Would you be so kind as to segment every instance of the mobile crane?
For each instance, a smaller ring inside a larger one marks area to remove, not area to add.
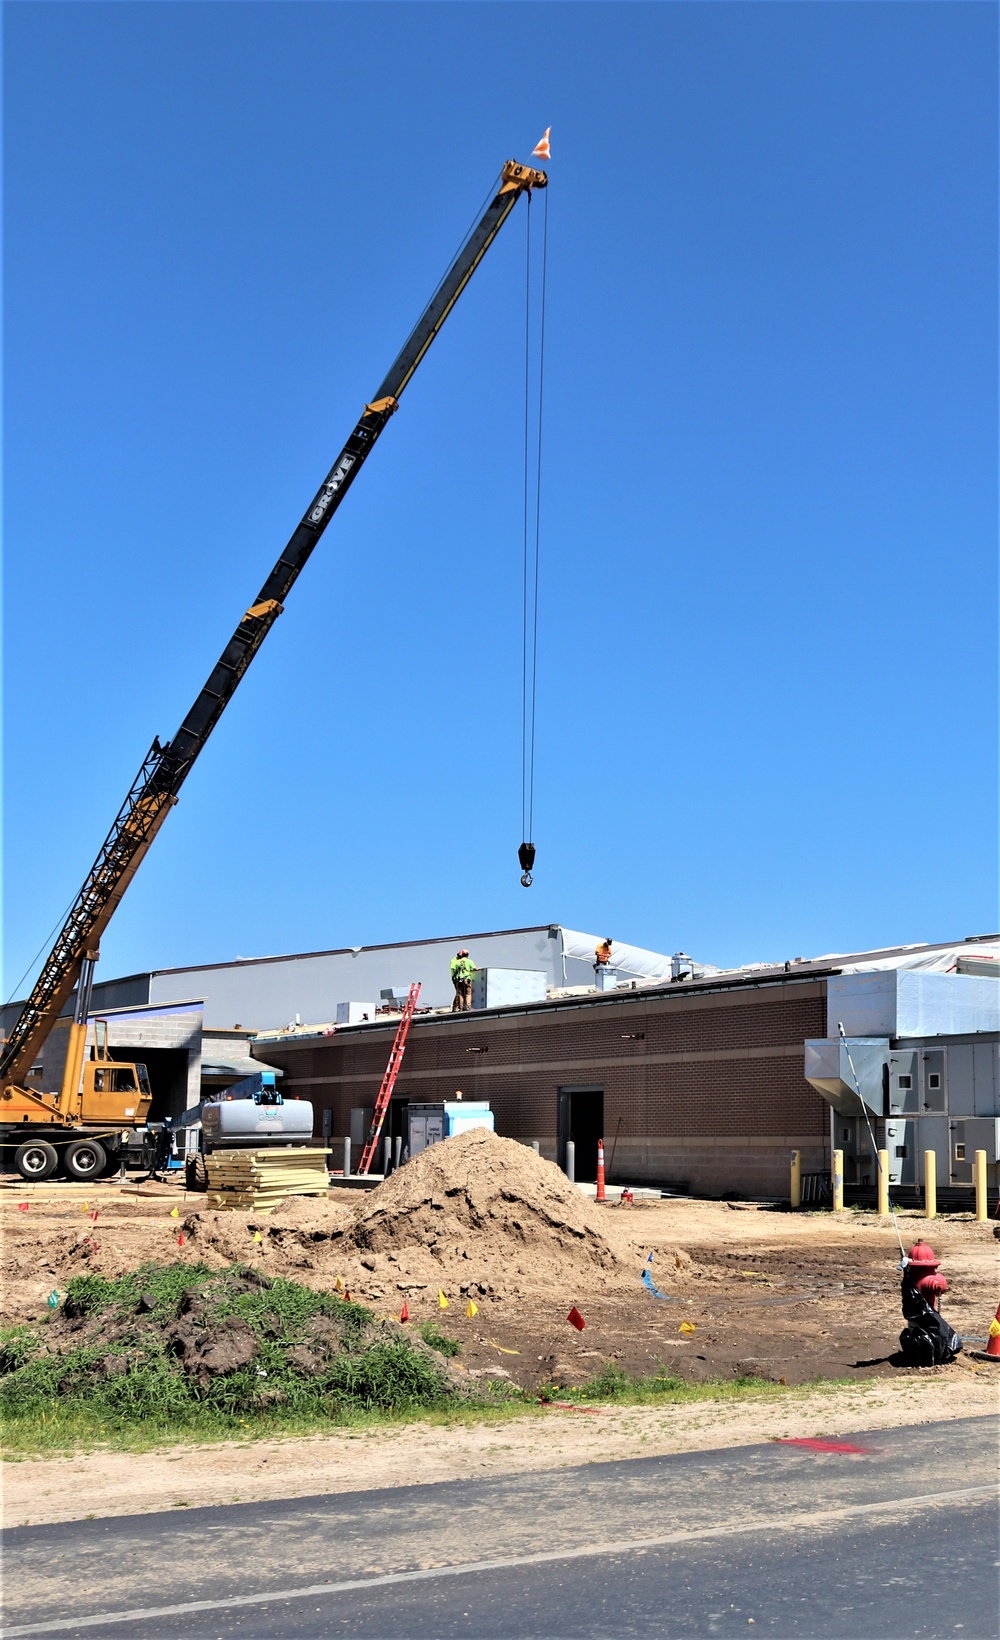
[[[250,604],[172,741],[154,740],[49,953],[27,1000],[0,1053],[0,1153],[25,1179],[45,1179],[62,1165],[71,1176],[88,1179],[113,1166],[129,1130],[144,1123],[152,1099],[145,1066],[112,1061],[102,1032],[85,1063],[87,1024],[100,939],[125,891],[179,795],[180,789],[247,669],[282,610],[288,594],[393,413],[404,390],[519,197],[548,185],[545,173],[509,160],[500,173],[497,190],[455,257],[395,361],[362,414],[254,601]],[[76,996],[60,1090],[48,1093],[27,1085],[39,1052],[75,988]]]

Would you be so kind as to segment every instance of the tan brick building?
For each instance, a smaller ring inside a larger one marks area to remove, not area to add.
[[[405,1134],[404,1105],[453,1098],[460,1088],[466,1098],[488,1099],[500,1134],[530,1143],[538,1139],[542,1154],[562,1163],[569,1137],[577,1148],[577,1178],[593,1178],[597,1136],[604,1136],[611,1179],[652,1182],[699,1192],[780,1195],[788,1192],[789,1150],[801,1149],[804,1173],[829,1170],[829,1107],[803,1077],[803,1041],[826,1034],[826,988],[824,974],[769,971],[767,976],[558,998],[525,1007],[457,1015],[434,1013],[414,1019],[385,1133]],[[397,1020],[260,1043],[261,1057],[285,1071],[284,1093],[310,1099],[318,1130],[335,1142],[352,1133],[352,1112],[371,1111],[390,1051]],[[355,1165],[365,1118],[355,1114]]]

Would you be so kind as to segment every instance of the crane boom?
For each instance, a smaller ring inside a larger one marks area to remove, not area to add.
[[[27,1074],[78,979],[83,961],[96,955],[100,937],[177,796],[182,785],[248,667],[283,608],[284,601],[393,412],[402,393],[520,195],[547,184],[546,174],[509,160],[502,169],[498,190],[463,244],[382,383],[361,416],[254,601],[246,611],[173,739],[164,746],[155,738],[41,970],[32,991],[0,1054],[0,1084],[19,1084]]]

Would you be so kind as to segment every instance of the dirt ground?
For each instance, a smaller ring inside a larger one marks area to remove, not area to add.
[[[334,1189],[327,1198],[292,1201],[271,1214],[204,1212],[201,1199],[161,1185],[140,1196],[102,1185],[85,1196],[58,1188],[0,1192],[3,1285],[0,1318],[5,1322],[42,1317],[48,1295],[85,1270],[117,1276],[149,1260],[223,1265],[237,1259],[315,1287],[333,1289],[337,1276],[376,1313],[398,1319],[404,1301],[414,1324],[433,1319],[461,1343],[465,1369],[508,1374],[523,1387],[580,1383],[609,1362],[634,1375],[664,1370],[692,1379],[754,1374],[792,1385],[820,1378],[912,1377],[890,1362],[901,1326],[897,1246],[890,1223],[870,1214],[788,1213],[676,1197],[599,1207],[569,1186],[557,1170],[510,1141],[492,1141],[520,1152],[515,1165],[528,1168],[527,1182],[491,1178],[489,1190],[417,1172],[421,1157],[369,1195]],[[950,1288],[942,1307],[959,1334],[984,1338],[997,1305],[998,1245],[991,1226],[959,1214],[930,1223],[911,1213],[900,1218],[905,1244],[925,1236],[940,1255]],[[565,1320],[575,1304],[587,1325],[578,1333]],[[967,1375],[975,1366],[963,1358],[951,1371]],[[663,1296],[657,1298],[641,1281],[643,1270]]]
[[[311,1437],[183,1446],[132,1456],[107,1450],[4,1464],[4,1519],[13,1524],[403,1484],[868,1429],[996,1412],[1000,1371],[961,1355],[951,1366],[921,1372],[892,1364],[900,1328],[898,1250],[891,1224],[870,1214],[795,1213],[677,1197],[597,1206],[527,1148],[487,1134],[469,1134],[418,1157],[370,1194],[335,1188],[324,1198],[292,1199],[271,1213],[205,1211],[204,1199],[167,1185],[6,1187],[0,1190],[3,1322],[44,1319],[49,1296],[86,1270],[114,1278],[150,1261],[224,1266],[236,1261],[325,1290],[340,1284],[380,1315],[398,1320],[404,1303],[414,1325],[431,1319],[462,1345],[457,1367],[472,1376],[506,1375],[526,1389],[581,1383],[609,1364],[636,1375],[667,1371],[691,1380],[756,1375],[787,1387],[787,1395],[644,1407],[554,1408],[497,1424],[396,1426]],[[998,1248],[991,1226],[957,1214],[932,1223],[907,1213],[899,1221],[905,1244],[930,1239],[950,1285],[942,1308],[961,1335],[984,1339],[997,1302]],[[571,1305],[585,1317],[582,1332],[566,1321]]]

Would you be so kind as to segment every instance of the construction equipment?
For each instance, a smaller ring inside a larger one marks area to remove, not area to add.
[[[421,987],[420,982],[414,982],[410,987],[391,1050],[374,1109],[368,1137],[359,1166],[359,1175],[367,1175],[377,1147],[385,1117],[402,1061],[407,1037]]]
[[[294,583],[399,403],[402,393],[519,197],[548,184],[544,173],[510,160],[504,165],[490,203],[467,236],[402,349],[358,421],[255,599],[243,614],[206,683],[171,741],[164,745],[155,738],[0,1054],[0,1152],[21,1140],[14,1163],[24,1172],[24,1144],[47,1145],[56,1129],[93,1129],[92,1106],[81,1101],[78,1082],[87,1025],[89,993],[101,935],[243,676],[278,616]],[[41,1048],[75,987],[77,992],[71,1047],[60,1093],[44,1093],[25,1086]],[[126,1129],[141,1123],[149,1106],[121,1090],[112,1090],[97,1120]],[[29,1175],[42,1178],[56,1168],[46,1150],[36,1151],[45,1171]]]
[[[183,1166],[188,1190],[206,1190],[209,1176],[207,1161],[215,1152],[265,1146],[283,1149],[313,1145],[313,1107],[310,1101],[293,1098],[286,1100],[278,1090],[275,1071],[262,1071],[253,1073],[186,1110],[173,1126],[171,1165]]]

